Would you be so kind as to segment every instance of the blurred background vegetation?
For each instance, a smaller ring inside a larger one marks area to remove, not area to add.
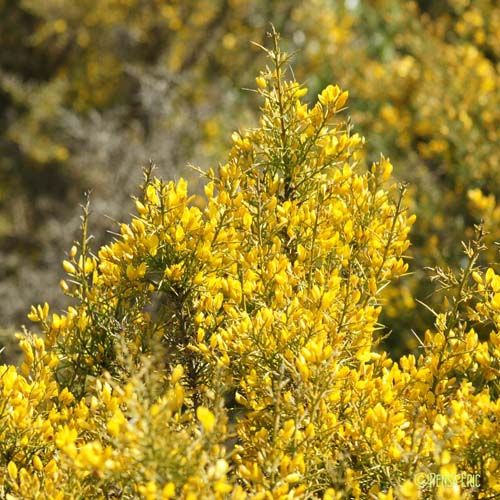
[[[195,191],[200,187],[188,166],[190,162],[206,169],[223,161],[229,148],[231,130],[255,124],[259,105],[254,95],[242,89],[255,86],[254,77],[265,62],[264,54],[248,42],[265,43],[271,22],[282,35],[284,49],[295,53],[296,78],[309,86],[311,99],[330,82],[350,90],[349,110],[354,127],[367,138],[366,162],[377,159],[381,152],[394,162],[396,179],[411,183],[407,205],[418,217],[412,235],[410,275],[386,292],[383,321],[393,332],[390,342],[394,354],[417,346],[411,329],[421,333],[431,323],[430,314],[416,299],[432,304],[432,288],[425,266],[453,266],[462,260],[461,241],[471,238],[473,225],[484,217],[492,241],[500,240],[500,23],[500,6],[496,0],[175,0],[0,0],[0,346],[7,345],[2,361],[15,355],[13,333],[25,322],[30,304],[48,301],[54,311],[67,306],[57,284],[64,274],[60,263],[77,235],[85,191],[91,191],[91,230],[95,236],[94,247],[110,239],[116,220],[129,219],[131,193],[137,193],[143,166],[153,159],[164,178],[189,178]],[[497,263],[496,249],[484,258]]]

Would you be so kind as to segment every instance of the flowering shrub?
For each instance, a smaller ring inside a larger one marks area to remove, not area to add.
[[[396,177],[410,182],[408,204],[418,221],[413,230],[411,255],[418,264],[413,278],[390,290],[392,305],[384,310],[384,318],[395,329],[425,328],[430,319],[411,297],[433,303],[432,287],[423,268],[437,264],[456,266],[462,264],[462,253],[457,241],[474,238],[473,222],[477,222],[477,211],[468,202],[468,190],[481,190],[485,196],[499,197],[499,167],[498,154],[500,114],[500,3],[492,0],[431,2],[424,1],[371,0],[360,4],[351,29],[350,47],[343,50],[343,56],[333,58],[332,71],[338,67],[338,82],[350,90],[353,97],[350,114],[362,133],[369,134],[368,157],[373,158],[382,150],[399,166]],[[496,260],[495,247],[491,246],[481,258],[482,264]],[[499,239],[495,225],[487,238],[489,243]],[[322,81],[332,79],[327,71]]]
[[[308,89],[285,75],[290,59],[279,48],[276,33],[272,49],[266,49],[271,65],[256,78],[257,92],[264,102],[258,128],[234,132],[228,162],[201,174],[206,178],[204,209],[194,206],[185,181],[163,183],[149,167],[130,224],[121,224],[113,242],[92,253],[88,231],[88,205],[84,211],[81,242],[73,247],[63,265],[69,277],[60,286],[74,301],[65,314],[50,313],[48,304],[33,306],[28,318],[39,324],[43,335],[26,331],[18,339],[25,358],[20,368],[0,366],[0,447],[0,489],[6,498],[284,499],[293,498],[491,498],[500,493],[499,431],[500,277],[492,268],[482,269],[476,264],[484,245],[481,227],[475,241],[465,248],[467,265],[457,272],[435,269],[435,279],[443,290],[442,310],[435,312],[435,326],[422,334],[420,357],[410,355],[395,361],[377,348],[383,289],[408,270],[404,260],[410,228],[415,219],[403,206],[404,188],[391,182],[392,164],[384,157],[367,168],[362,161],[363,140],[341,116],[349,94],[329,84],[310,106],[303,99]],[[458,481],[464,474],[475,481]]]
[[[248,40],[262,40],[266,26],[272,21],[287,38],[290,50],[297,50],[294,74],[316,94],[332,80],[350,91],[350,114],[359,132],[371,138],[362,152],[369,164],[382,150],[398,167],[394,177],[411,183],[406,204],[417,217],[410,254],[416,264],[412,278],[386,289],[389,305],[382,310],[383,322],[402,333],[389,345],[393,354],[418,347],[409,329],[424,329],[431,319],[415,299],[429,301],[432,290],[424,268],[435,264],[458,266],[463,258],[457,240],[472,239],[476,213],[468,194],[500,198],[498,150],[500,123],[500,3],[494,0],[431,2],[427,0],[313,0],[306,2],[254,0],[186,0],[178,2],[127,0],[61,0],[53,1],[15,0],[0,2],[0,136],[0,204],[0,315],[7,335],[0,335],[0,343],[23,318],[26,305],[42,295],[56,309],[67,306],[60,294],[40,284],[58,280],[59,257],[78,233],[78,202],[83,191],[93,189],[93,211],[122,221],[127,213],[127,195],[140,181],[138,165],[151,156],[158,160],[157,175],[189,177],[190,193],[200,193],[198,178],[181,170],[187,162],[210,165],[227,155],[229,133],[241,123],[254,124],[257,119],[245,93],[239,91],[262,64],[256,50],[248,50]],[[95,217],[93,229],[98,237],[110,228],[106,217]],[[480,262],[496,260],[493,245]],[[493,223],[490,242],[499,238]]]

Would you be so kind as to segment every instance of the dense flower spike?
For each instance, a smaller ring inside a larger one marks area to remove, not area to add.
[[[271,63],[256,79],[257,91],[263,102],[259,128],[234,132],[228,162],[206,172],[205,208],[194,206],[185,181],[163,183],[148,168],[132,222],[120,225],[114,241],[92,254],[87,233],[88,207],[84,209],[82,243],[73,247],[63,265],[69,277],[62,287],[75,301],[65,314],[50,314],[49,305],[33,307],[28,316],[42,328],[44,337],[26,331],[19,339],[25,358],[19,372],[12,366],[0,366],[0,444],[0,489],[6,498],[284,499],[303,498],[490,498],[499,493],[499,430],[500,278],[493,269],[482,270],[477,264],[484,234],[466,249],[467,267],[456,274],[438,269],[434,272],[444,291],[443,311],[436,312],[435,329],[423,333],[421,357],[407,356],[395,362],[377,348],[382,289],[407,272],[408,234],[414,219],[403,206],[404,187],[390,183],[392,165],[386,157],[366,168],[362,162],[363,140],[341,116],[349,94],[330,84],[312,104],[304,100],[308,89],[286,75],[290,58],[280,50],[278,34],[272,33],[273,47],[265,50]]]

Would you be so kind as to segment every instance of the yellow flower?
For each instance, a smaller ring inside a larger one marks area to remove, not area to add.
[[[74,265],[70,262],[66,260],[64,260],[63,263],[63,267],[65,271],[69,274],[76,274],[76,269]]]
[[[199,406],[196,411],[197,418],[201,423],[206,432],[211,432],[215,425],[215,415],[207,408],[203,406]]]
[[[406,498],[414,500],[414,499],[419,498],[419,491],[417,486],[412,481],[406,480],[400,488],[400,493],[403,498]]]
[[[256,77],[256,82],[259,88],[263,89],[266,88],[267,84],[267,83],[266,79],[262,76]]]
[[[17,479],[18,473],[18,469],[16,464],[12,461],[11,460],[8,464],[7,468],[9,475],[11,478],[11,479],[15,481]]]
[[[166,500],[168,499],[175,498],[176,496],[176,492],[175,485],[173,482],[169,482],[163,487],[162,492],[162,500]]]

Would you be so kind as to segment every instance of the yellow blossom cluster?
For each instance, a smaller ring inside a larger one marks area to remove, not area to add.
[[[432,327],[423,334],[420,353],[395,360],[378,348],[383,289],[408,271],[404,261],[414,217],[404,208],[404,188],[391,181],[392,163],[385,157],[367,167],[361,154],[364,141],[341,116],[349,94],[329,84],[312,104],[306,101],[307,89],[286,74],[289,62],[274,31],[268,66],[255,80],[263,104],[258,128],[234,132],[228,162],[202,173],[206,179],[204,208],[193,205],[186,181],[163,182],[148,168],[132,221],[120,225],[113,241],[93,254],[88,233],[88,207],[84,208],[82,241],[71,249],[63,266],[69,277],[60,286],[75,301],[65,314],[50,313],[49,305],[33,306],[28,317],[40,325],[44,337],[25,331],[19,341],[25,359],[19,370],[11,366],[0,366],[0,474],[0,491],[8,500],[53,498],[236,499],[339,499],[492,498],[500,493],[499,431],[500,277],[492,268],[482,269],[477,262],[483,248],[481,228],[475,242],[466,247],[466,267],[456,272],[434,269],[443,302]]]
[[[473,223],[478,221],[477,213],[468,201],[467,191],[479,189],[498,200],[500,124],[500,4],[493,0],[452,0],[441,2],[375,0],[368,2],[359,2],[359,9],[353,13],[348,39],[350,46],[343,45],[329,63],[340,84],[347,87],[358,100],[351,108],[353,120],[371,138],[367,153],[370,159],[382,149],[399,167],[395,177],[411,183],[407,204],[418,217],[413,233],[411,256],[418,265],[414,277],[387,292],[392,305],[384,311],[384,316],[394,329],[424,328],[431,318],[411,297],[433,303],[432,287],[423,269],[434,264],[457,266],[463,260],[458,240],[474,238]],[[497,258],[493,246],[482,258],[484,264]],[[407,348],[417,348],[413,335],[407,337]],[[488,243],[498,239],[498,232],[492,231]],[[402,350],[394,341],[391,345],[394,352]],[[332,77],[327,72],[322,84]]]
[[[264,41],[266,28],[272,21],[286,36],[286,47],[296,52],[295,73],[299,81],[307,81],[311,94],[318,94],[332,80],[351,91],[350,114],[360,133],[371,136],[368,145],[359,152],[371,163],[383,151],[398,167],[395,178],[411,182],[406,203],[417,217],[411,253],[418,265],[414,278],[386,291],[390,306],[384,309],[382,318],[394,329],[424,328],[430,317],[416,305],[433,291],[423,269],[437,262],[459,265],[462,257],[457,240],[472,238],[475,214],[467,202],[467,190],[481,189],[488,196],[500,197],[498,152],[500,115],[500,6],[497,0],[449,0],[440,3],[421,0],[311,0],[307,3],[231,0],[80,0],[16,0],[0,2],[0,44],[5,48],[0,59],[0,84],[4,119],[0,173],[5,187],[0,193],[4,209],[0,215],[0,236],[15,257],[5,290],[16,285],[17,270],[40,266],[39,249],[54,248],[55,255],[70,245],[68,232],[45,222],[55,213],[70,213],[80,192],[91,187],[98,202],[107,203],[104,211],[120,221],[126,216],[125,204],[111,187],[116,174],[135,185],[133,165],[153,152],[163,169],[181,169],[187,161],[213,163],[226,153],[230,132],[242,121],[255,124],[256,115],[237,89],[246,85],[261,63],[249,40]],[[4,301],[2,316],[6,325],[19,323],[19,313]],[[404,341],[390,344],[395,355],[403,348],[415,348],[414,336],[407,335]],[[191,193],[202,192],[195,175],[189,178]],[[260,76],[256,86],[264,89],[267,80]],[[485,253],[484,263],[495,258],[492,251]],[[45,298],[58,307],[57,296]],[[51,273],[56,265],[44,266],[44,272]],[[34,251],[26,253],[27,242]]]

